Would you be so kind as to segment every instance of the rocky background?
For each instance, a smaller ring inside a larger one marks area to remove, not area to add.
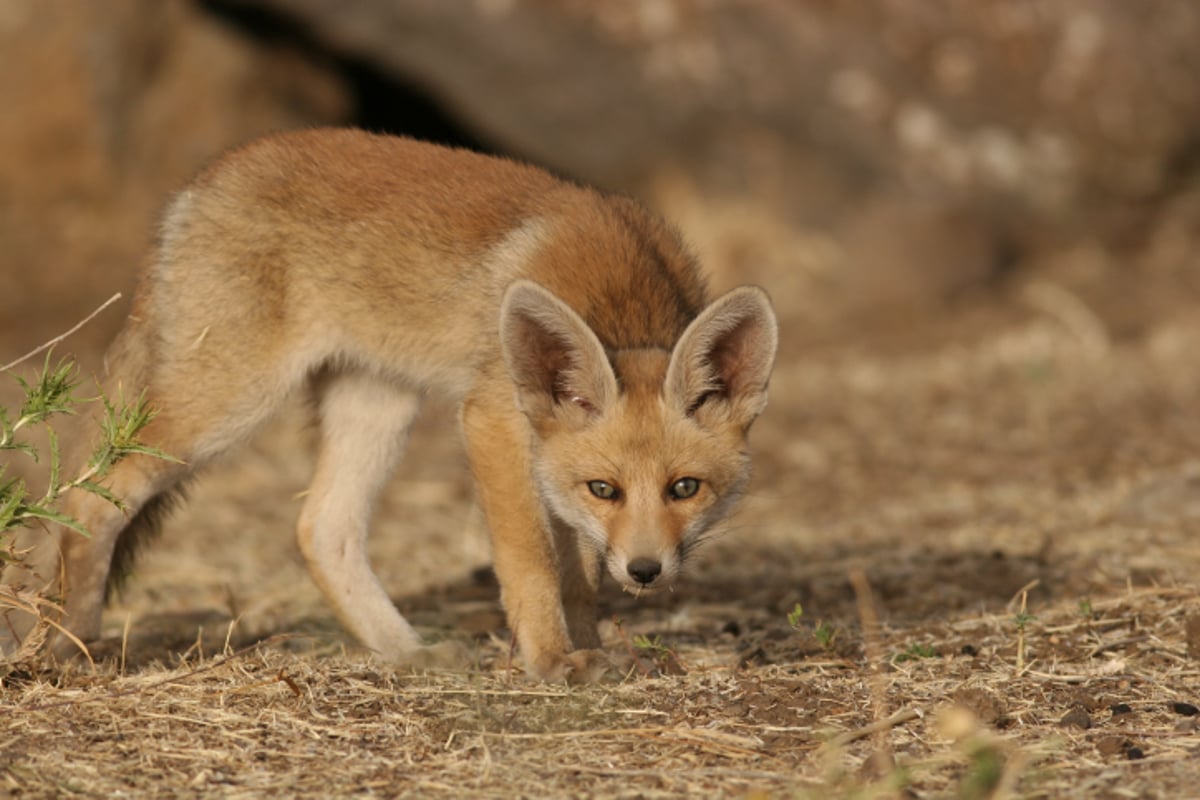
[[[118,290],[128,294],[164,197],[217,152],[266,131],[318,124],[355,124],[516,155],[576,178],[642,197],[679,223],[709,263],[718,287],[751,279],[769,287],[799,341],[865,325],[903,331],[912,317],[989,292],[1022,297],[1029,280],[1049,280],[1080,297],[1115,330],[1158,281],[1196,289],[1194,246],[1200,210],[1200,8],[1187,0],[987,0],[973,3],[868,1],[518,0],[110,0],[5,0],[0,14],[0,355],[11,357],[59,332]],[[109,311],[74,342],[84,354],[111,335],[122,314]]]

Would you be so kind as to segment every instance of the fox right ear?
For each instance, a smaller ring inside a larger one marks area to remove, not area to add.
[[[557,413],[580,423],[606,408],[618,396],[618,385],[604,348],[586,322],[564,302],[540,285],[526,280],[513,282],[505,294],[500,309],[500,336],[502,353],[507,369],[517,388],[517,400],[523,412],[536,422]]]

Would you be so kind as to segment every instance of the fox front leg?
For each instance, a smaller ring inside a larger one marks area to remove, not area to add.
[[[526,669],[531,676],[548,681],[564,680],[590,669],[592,659],[575,653],[563,604],[560,564],[555,544],[532,479],[527,422],[517,409],[489,399],[473,398],[464,403],[462,421],[468,454],[491,535],[495,570],[500,584],[502,601]]]

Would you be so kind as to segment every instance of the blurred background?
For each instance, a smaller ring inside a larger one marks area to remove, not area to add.
[[[1200,203],[1200,7],[1188,0],[933,1],[823,0],[271,0],[4,0],[0,7],[0,354],[8,358],[60,332],[117,290],[129,293],[165,197],[220,151],[267,131],[332,123],[405,134],[528,159],[567,176],[639,196],[676,222],[701,253],[718,288],[750,280],[768,286],[779,303],[791,347],[851,332],[904,337],[916,319],[946,307],[1020,296],[1033,275],[1079,296],[1116,334],[1135,333],[1149,306],[1200,295],[1195,249]],[[83,353],[110,339],[123,314],[110,310],[72,342]]]

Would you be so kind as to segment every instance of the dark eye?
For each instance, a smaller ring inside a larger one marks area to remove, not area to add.
[[[689,498],[696,494],[701,482],[697,479],[689,477],[685,477],[675,481],[668,489],[668,493],[673,499],[680,500]]]
[[[593,480],[586,483],[592,494],[600,499],[611,500],[617,499],[619,492],[617,488],[611,484],[601,480]]]

